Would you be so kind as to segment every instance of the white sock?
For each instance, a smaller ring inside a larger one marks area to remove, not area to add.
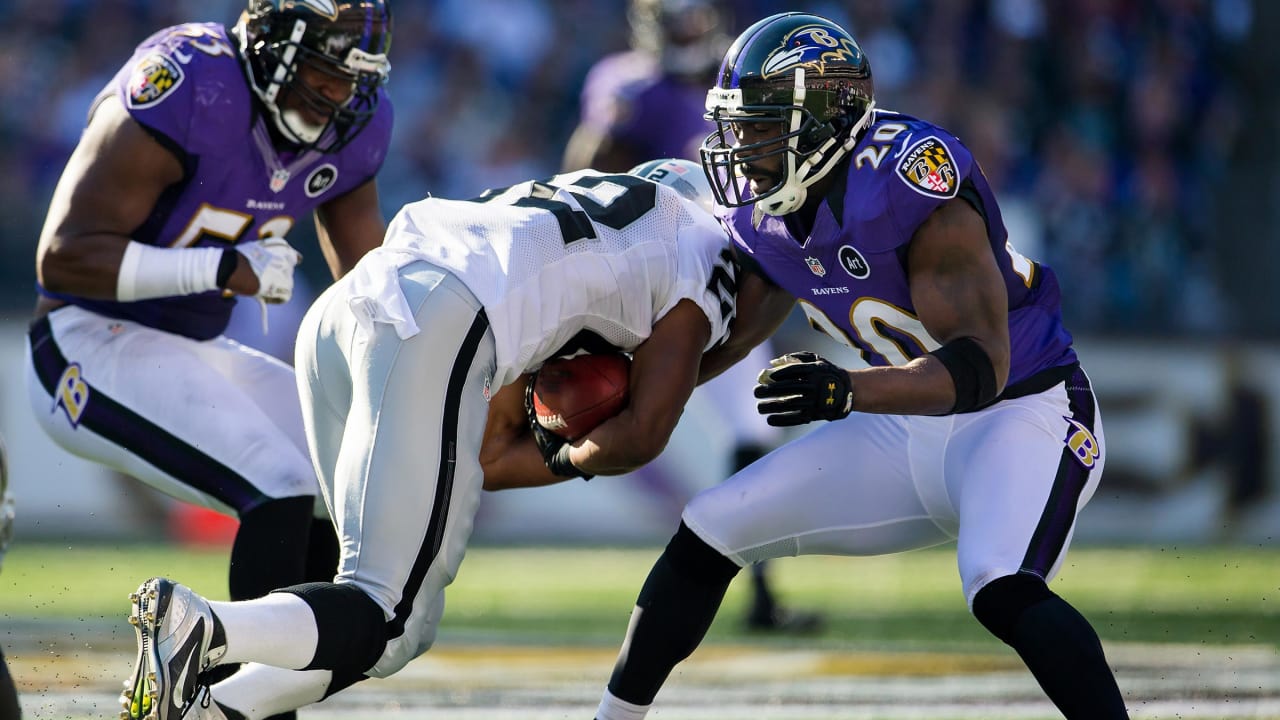
[[[227,640],[227,652],[219,664],[251,662],[262,663],[280,668],[301,669],[313,660],[318,641],[317,625],[311,607],[298,596],[290,593],[271,593],[261,598],[232,602],[210,602],[213,612],[221,623]]]
[[[615,697],[606,689],[595,715],[596,720],[643,720],[651,706],[647,705],[643,706],[629,703]]]
[[[297,709],[322,700],[332,678],[332,672],[328,670],[295,671],[254,663],[244,666],[229,678],[214,685],[211,689],[216,702],[241,714],[248,720],[257,720]]]

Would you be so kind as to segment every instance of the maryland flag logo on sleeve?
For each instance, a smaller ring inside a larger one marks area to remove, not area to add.
[[[135,66],[128,83],[128,105],[133,108],[147,107],[159,103],[181,84],[184,74],[180,66],[167,56],[154,54],[146,57]]]
[[[927,196],[941,198],[951,198],[957,194],[959,183],[957,167],[946,145],[937,136],[929,136],[913,144],[904,154],[896,169],[899,177],[912,189]]]

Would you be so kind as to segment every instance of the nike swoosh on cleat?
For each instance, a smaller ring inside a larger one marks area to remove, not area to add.
[[[188,700],[183,690],[186,681],[192,673],[198,674],[200,661],[197,651],[198,645],[203,634],[204,619],[200,618],[188,636],[187,640],[177,654],[181,657],[184,653],[188,659],[181,667],[180,671],[171,687],[171,691],[174,697],[169,698],[169,702],[177,709],[181,710],[185,707]]]

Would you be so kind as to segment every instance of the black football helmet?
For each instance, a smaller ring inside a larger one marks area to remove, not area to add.
[[[387,57],[391,39],[391,15],[386,0],[251,0],[232,31],[239,41],[251,85],[284,139],[302,148],[333,153],[351,141],[376,114],[379,87],[386,82],[390,67]],[[303,66],[349,83],[352,90],[346,99],[337,103],[299,80],[299,69]],[[329,120],[318,127],[285,103],[292,97]]]
[[[718,128],[704,140],[699,154],[718,203],[733,208],[757,203],[757,212],[783,216],[804,205],[808,187],[825,176],[855,146],[859,132],[867,125],[875,101],[870,64],[853,37],[833,21],[815,15],[792,12],[773,15],[754,24],[741,34],[726,53],[715,84],[707,93],[706,116]],[[744,166],[783,154],[781,176],[774,186],[757,196],[745,195]],[[780,123],[782,133],[763,142],[740,144],[733,131],[737,123]]]
[[[628,12],[628,19],[631,26],[633,47],[649,53],[656,58],[663,72],[677,76],[695,78],[702,82],[714,72],[729,41],[724,30],[727,14],[721,3],[714,0],[632,0]]]

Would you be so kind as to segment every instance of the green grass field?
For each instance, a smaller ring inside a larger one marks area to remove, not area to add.
[[[1244,651],[1262,659],[1261,673],[1280,668],[1280,548],[1075,548],[1053,587],[1093,621],[1113,661],[1139,668],[1146,662],[1125,649],[1137,648],[1157,666],[1196,661],[1194,656],[1230,657]],[[735,583],[706,643],[695,656],[713,657],[727,647],[779,654],[818,650],[831,657],[861,657],[852,673],[929,674],[920,661],[901,665],[900,658],[933,655],[963,659],[965,673],[982,669],[1018,673],[1017,656],[986,633],[966,612],[950,548],[875,558],[807,557],[774,561],[770,571],[777,589],[788,604],[822,611],[828,617],[825,632],[813,638],[764,637],[744,632],[739,625],[748,591],[745,572]],[[449,596],[436,653],[494,653],[493,648],[580,648],[589,653],[592,670],[605,674],[626,626],[632,602],[659,548],[593,549],[472,547]],[[0,613],[12,627],[3,635],[6,653],[42,653],[63,629],[79,642],[89,628],[111,628],[111,644],[132,643],[124,618],[128,593],[149,575],[167,575],[215,598],[225,598],[226,550],[129,545],[115,546],[17,543],[0,574]],[[1280,703],[1280,690],[1247,688],[1239,690],[1250,698]],[[1151,702],[1171,701],[1135,682],[1129,694]],[[13,671],[27,693],[40,685],[17,663]],[[1134,717],[1224,717],[1153,713]],[[1219,660],[1208,660],[1205,671],[1224,672]],[[1280,718],[1271,713],[1229,717]],[[835,712],[831,718],[862,717]]]
[[[1093,621],[1104,641],[1229,644],[1280,643],[1280,548],[1182,548],[1074,549],[1053,587]],[[634,597],[659,550],[655,548],[593,549],[472,547],[450,592],[444,627],[454,630],[538,636],[555,635],[572,642],[616,639],[623,630]],[[832,623],[821,642],[914,645],[991,643],[987,634],[966,614],[950,549],[945,548],[874,558],[803,557],[775,561],[769,569],[779,593],[791,604],[824,610]],[[124,615],[127,594],[150,575],[167,575],[217,598],[225,598],[226,550],[147,546],[19,544],[10,552],[0,577],[0,614],[18,618],[76,618]],[[732,588],[711,639],[737,636],[736,620],[746,596],[745,573]]]

